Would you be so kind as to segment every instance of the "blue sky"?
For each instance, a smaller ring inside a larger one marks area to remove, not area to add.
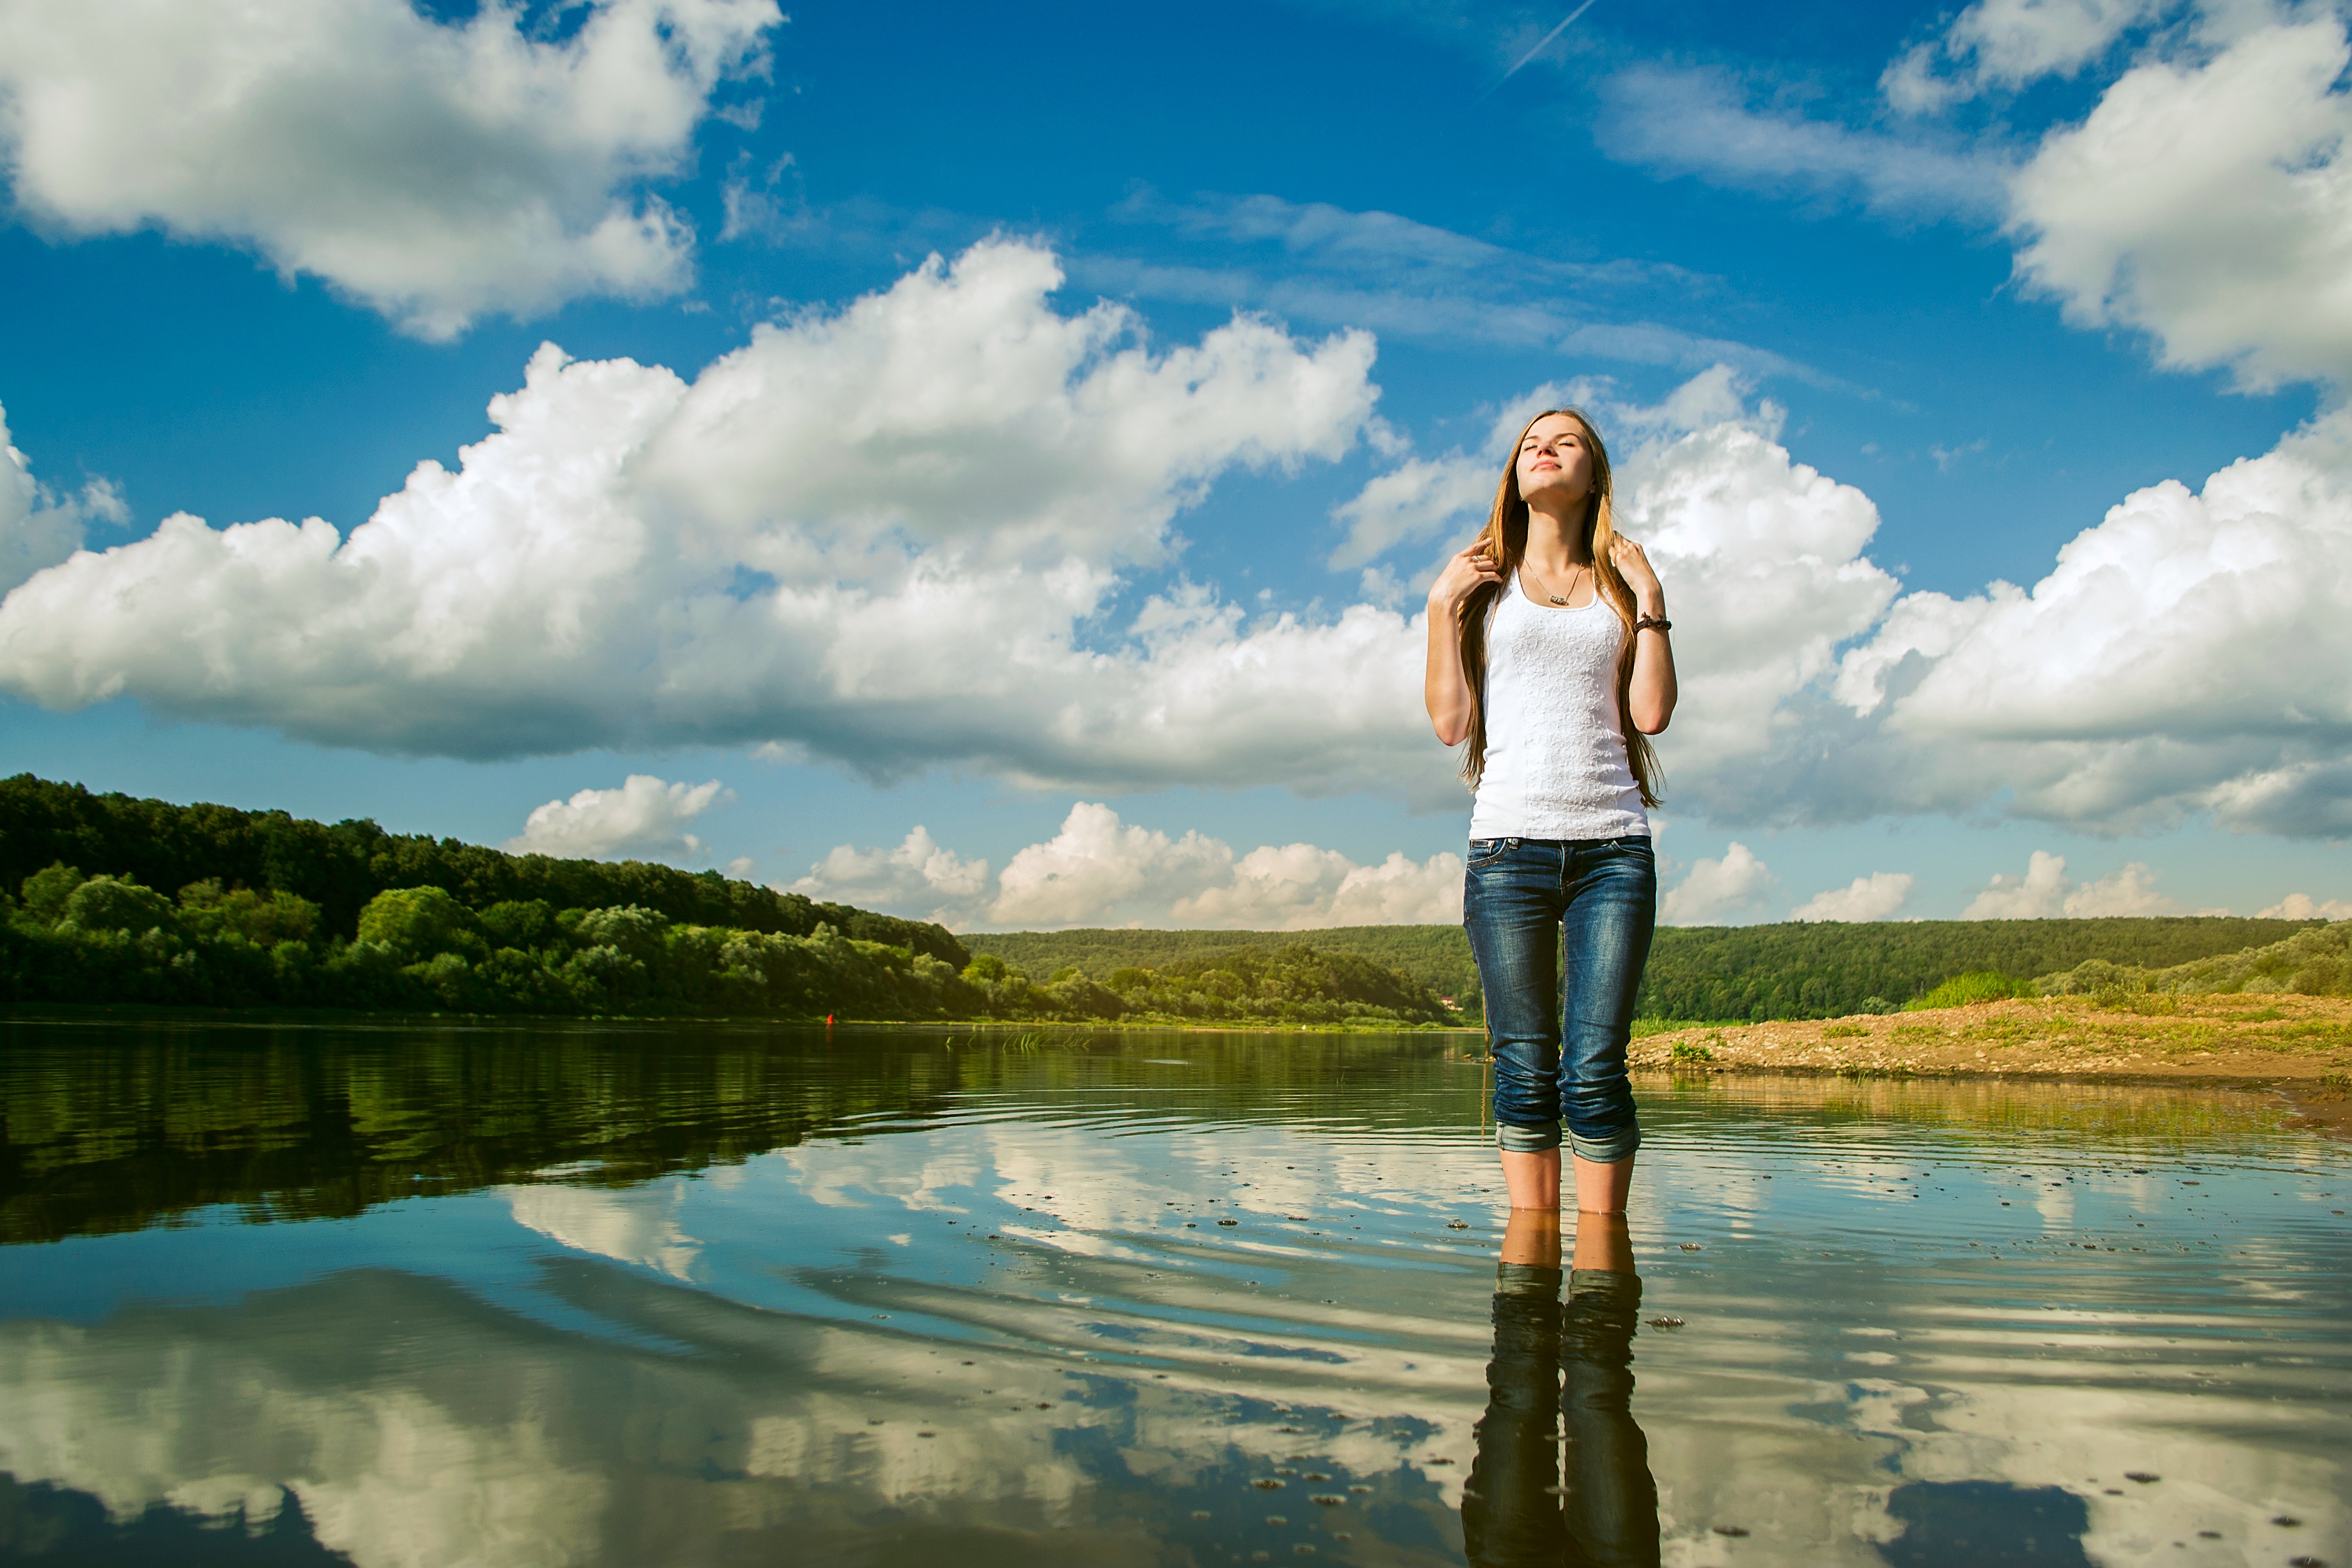
[[[1592,403],[1619,463],[1631,524],[1664,567],[1688,696],[1665,744],[1668,917],[1685,921],[2310,908],[2350,915],[2352,440],[2338,408],[2352,350],[2344,16],[2328,5],[1987,0],[1963,10],[1596,4],[1528,59],[1572,6],[1212,5],[1165,16],[1075,7],[774,7],[760,0],[638,0],[505,10],[363,0],[192,12],[124,38],[114,5],[0,4],[0,121],[14,204],[0,237],[0,402],[23,470],[0,504],[0,737],[13,771],[572,852],[658,856],[966,925],[1446,918],[1467,804],[1417,711],[1419,596],[1499,465],[1493,427],[1544,388]]]

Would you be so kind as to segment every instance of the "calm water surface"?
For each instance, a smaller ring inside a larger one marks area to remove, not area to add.
[[[1476,1065],[1433,1039],[1135,1035],[1032,1053],[937,1036],[633,1029],[299,1029],[16,1022],[0,1040],[0,1560],[79,1563],[676,1564],[1444,1563],[1891,1564],[2352,1564],[2352,1158],[2298,1134],[2259,1095],[2148,1089],[1721,1078],[1641,1084],[1647,1143],[1630,1224],[1634,1270],[1497,1269],[1502,1213]]]

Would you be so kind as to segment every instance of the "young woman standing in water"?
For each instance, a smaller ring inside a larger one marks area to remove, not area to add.
[[[1540,413],[1522,432],[1479,539],[1450,561],[1431,590],[1424,699],[1437,737],[1449,747],[1468,742],[1464,774],[1474,790],[1464,916],[1481,977],[1495,1071],[1494,1106],[1512,1208],[1559,1211],[1561,1194],[1561,1118],[1567,1119],[1577,1209],[1621,1216],[1640,1138],[1625,1064],[1633,1009],[1651,942],[1657,893],[1647,808],[1657,804],[1659,768],[1646,737],[1666,728],[1677,695],[1663,591],[1641,548],[1613,532],[1608,455],[1589,421],[1574,409]]]

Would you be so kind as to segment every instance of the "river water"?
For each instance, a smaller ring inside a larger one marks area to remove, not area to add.
[[[1504,1221],[1477,1064],[1459,1038],[1104,1034],[1043,1040],[698,1027],[348,1028],[15,1020],[0,1039],[0,1561],[67,1563],[661,1564],[1464,1563],[2040,1565],[2352,1563],[2352,1160],[2252,1093],[2136,1087],[1716,1077],[1639,1083],[1646,1136],[1626,1245],[1588,1232],[1582,1269],[1499,1263]]]

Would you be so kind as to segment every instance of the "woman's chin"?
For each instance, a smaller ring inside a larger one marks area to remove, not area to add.
[[[1550,483],[1544,483],[1538,478],[1522,482],[1522,497],[1531,507],[1539,509],[1566,508],[1581,503],[1589,497],[1590,486],[1576,486],[1572,482],[1555,479]]]

